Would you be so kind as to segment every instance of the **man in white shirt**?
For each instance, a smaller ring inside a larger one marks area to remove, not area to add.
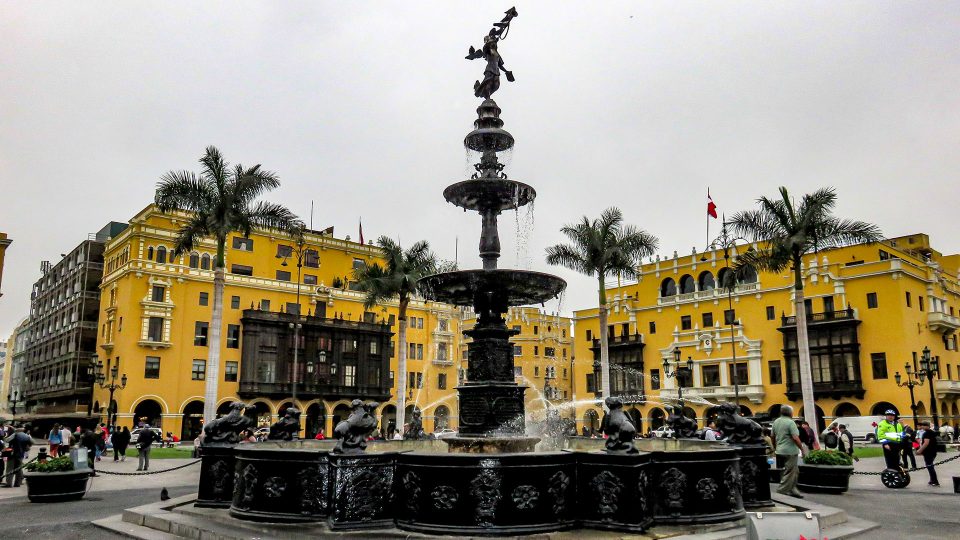
[[[704,440],[713,441],[719,440],[718,433],[716,427],[716,422],[713,420],[708,421],[708,422],[704,432]]]
[[[58,454],[61,455],[69,455],[69,450],[73,443],[73,436],[71,431],[64,424],[61,430],[61,448]]]

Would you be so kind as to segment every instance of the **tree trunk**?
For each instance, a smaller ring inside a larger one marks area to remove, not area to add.
[[[405,417],[406,395],[407,345],[407,327],[406,306],[401,302],[398,315],[399,326],[398,337],[398,356],[396,384],[396,400],[397,404],[396,419],[396,428],[402,433]]]
[[[601,384],[601,398],[605,398],[610,396],[610,373],[608,343],[609,338],[607,324],[607,305],[604,278],[604,274],[601,273],[599,279],[599,296],[600,350]]]
[[[222,262],[221,263],[216,265],[214,272],[214,293],[212,317],[209,330],[208,343],[208,357],[205,376],[204,417],[204,424],[215,420],[218,397],[219,367],[220,363],[221,331],[223,312],[223,300],[225,281],[225,274]]]
[[[813,429],[815,436],[812,444],[814,449],[819,448],[819,426],[817,421],[810,358],[809,343],[807,329],[807,317],[804,297],[801,258],[796,254],[794,261],[795,284],[794,284],[799,374],[804,414],[804,419]]]

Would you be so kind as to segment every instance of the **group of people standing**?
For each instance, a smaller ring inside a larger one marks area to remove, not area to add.
[[[887,469],[907,468],[908,459],[913,468],[917,468],[914,454],[922,457],[930,478],[929,485],[934,486],[940,486],[934,465],[938,450],[938,441],[937,432],[931,428],[930,422],[926,420],[918,420],[914,430],[898,421],[896,412],[892,410],[886,410],[884,419],[877,426],[877,439],[882,445]]]

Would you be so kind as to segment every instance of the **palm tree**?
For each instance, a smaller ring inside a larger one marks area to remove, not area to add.
[[[875,242],[882,238],[879,228],[875,225],[861,221],[843,220],[832,215],[837,196],[834,188],[823,188],[802,197],[798,206],[785,187],[779,187],[780,198],[772,199],[765,197],[758,199],[760,209],[740,212],[734,215],[729,223],[738,234],[760,242],[762,247],[740,255],[735,266],[739,268],[748,267],[778,273],[789,267],[794,275],[795,308],[797,333],[799,372],[805,420],[812,426],[817,426],[807,330],[807,319],[803,290],[802,256],[823,249],[858,243]]]
[[[579,223],[564,226],[560,231],[570,239],[571,244],[558,244],[547,248],[547,264],[560,265],[588,276],[596,275],[598,280],[599,300],[601,391],[601,398],[610,397],[610,381],[607,318],[607,303],[605,282],[608,275],[619,275],[629,278],[636,277],[642,258],[653,254],[658,246],[659,240],[654,236],[631,225],[624,224],[622,213],[618,208],[612,207],[605,210],[599,219],[591,221],[585,215]]]
[[[216,242],[217,252],[214,263],[214,301],[209,340],[209,355],[205,386],[204,421],[209,422],[215,418],[219,379],[220,341],[223,307],[225,249],[228,236],[236,231],[248,238],[254,227],[295,230],[300,222],[291,211],[281,205],[256,200],[262,193],[279,187],[279,180],[275,173],[263,170],[259,164],[247,169],[238,164],[231,169],[217,148],[209,146],[200,160],[201,170],[199,174],[187,171],[170,171],[163,175],[157,185],[155,203],[162,212],[181,210],[192,214],[189,220],[178,232],[174,249],[174,256],[189,252],[202,238],[211,238]]]
[[[395,298],[399,298],[398,318],[399,324],[398,341],[398,375],[396,379],[396,392],[397,404],[396,421],[397,429],[403,430],[405,412],[407,343],[406,339],[407,321],[407,310],[412,297],[418,290],[418,281],[424,277],[437,272],[438,266],[437,260],[426,241],[420,241],[404,251],[398,243],[388,237],[382,236],[376,242],[381,249],[386,263],[384,267],[377,262],[358,268],[354,273],[358,289],[366,293],[364,306],[368,309]]]

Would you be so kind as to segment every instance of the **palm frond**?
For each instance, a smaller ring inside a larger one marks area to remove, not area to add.
[[[155,196],[155,203],[162,212],[167,212],[174,209],[195,212],[208,208],[216,198],[210,185],[189,171],[169,171],[163,175],[157,185]]]
[[[588,264],[586,260],[582,257],[581,251],[575,247],[568,244],[558,244],[547,248],[547,253],[546,262],[551,265],[558,266],[562,266],[588,276],[592,276],[595,269]]]
[[[276,203],[261,201],[251,208],[246,212],[238,212],[239,215],[246,215],[249,220],[254,226],[266,228],[270,228],[288,231],[294,228],[298,227],[302,224],[295,214],[284,206]]]
[[[174,243],[174,248],[172,256],[177,256],[192,251],[195,245],[203,238],[210,236],[210,231],[207,225],[209,216],[202,212],[198,212],[193,214],[189,222],[178,231],[176,239]]]

